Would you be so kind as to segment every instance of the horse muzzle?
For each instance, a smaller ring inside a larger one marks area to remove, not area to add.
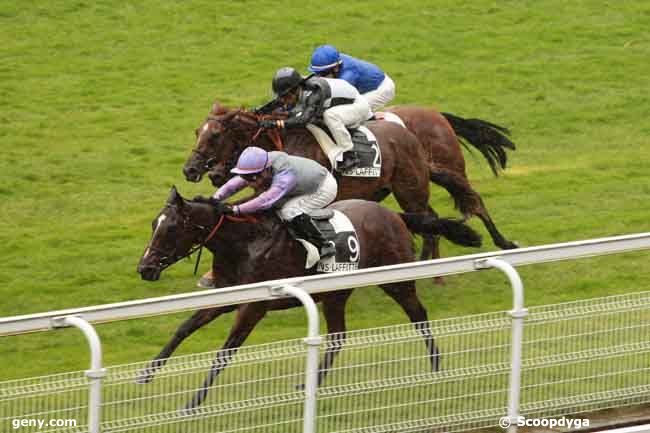
[[[191,182],[196,183],[200,182],[203,176],[203,174],[200,170],[195,167],[191,166],[187,166],[183,168],[183,174],[184,174],[187,181]]]
[[[140,274],[142,279],[148,281],[155,281],[159,280],[161,275],[162,269],[160,266],[150,265],[142,265],[142,264],[138,266],[137,270]]]

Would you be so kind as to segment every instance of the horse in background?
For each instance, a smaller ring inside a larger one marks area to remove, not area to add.
[[[261,131],[258,125],[260,116],[254,112],[237,109],[229,109],[215,102],[210,114],[201,126],[196,130],[197,142],[183,168],[186,177],[189,181],[198,182],[207,171],[214,186],[222,186],[231,175],[230,170],[235,166],[237,159],[245,147],[253,145],[269,150],[282,150],[290,154],[312,159],[326,167],[330,167],[330,162],[311,132],[307,129],[275,130]],[[338,176],[338,194],[335,200],[356,199],[381,201],[392,192],[401,208],[409,213],[423,213],[438,216],[429,204],[429,172],[422,147],[417,139],[412,133],[394,122],[370,122],[366,125],[376,138],[381,152],[381,163],[380,176],[375,178]],[[424,237],[421,259],[439,256],[438,238]]]
[[[461,147],[461,143],[469,150],[476,149],[483,155],[495,176],[507,166],[507,150],[515,150],[515,144],[509,139],[510,131],[506,128],[484,120],[474,118],[468,119],[455,115],[417,106],[390,106],[387,111],[396,114],[410,131],[414,133],[422,145],[427,158],[431,181],[445,188],[454,199],[455,206],[466,219],[473,215],[480,219],[489,233],[495,245],[502,249],[511,249],[519,247],[515,243],[505,238],[496,227],[479,193],[473,189],[467,176],[464,156]]]
[[[402,163],[410,163],[419,169],[410,173],[411,182],[419,185],[430,181],[443,187],[450,193],[457,208],[466,220],[473,215],[480,218],[496,246],[502,249],[513,249],[519,246],[504,237],[494,223],[480,195],[471,186],[466,174],[465,161],[458,136],[462,137],[466,147],[470,144],[484,155],[494,173],[506,167],[507,159],[506,149],[514,149],[515,145],[507,137],[508,129],[479,119],[464,119],[460,117],[423,108],[422,107],[393,107],[389,110],[399,116],[416,138],[420,149],[414,150],[409,138],[407,146],[391,150]],[[225,107],[216,102],[206,120],[197,131],[196,145],[183,167],[187,181],[198,182],[206,172],[215,186],[223,185],[242,150],[249,145],[254,145],[273,151],[282,142],[287,152],[317,160],[327,167],[329,162],[309,131],[301,129],[286,131],[260,131],[256,124],[260,117],[253,112]],[[380,188],[370,195],[359,196],[357,188],[347,188],[348,184],[360,181],[344,177],[338,179],[341,189],[338,199],[359,198],[381,201],[391,192],[391,188]],[[399,194],[400,184],[392,188],[399,205],[406,211],[413,212],[413,194]],[[421,259],[439,258],[439,250],[437,238],[423,244]],[[378,124],[394,124],[387,121],[370,121],[367,125],[371,130]],[[425,164],[424,181],[420,166]],[[422,158],[421,164],[415,161]],[[365,183],[369,179],[360,179]]]

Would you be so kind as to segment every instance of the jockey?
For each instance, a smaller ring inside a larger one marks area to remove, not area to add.
[[[277,71],[272,82],[272,89],[277,101],[289,112],[288,120],[262,120],[259,125],[264,128],[291,128],[304,127],[309,123],[313,123],[321,119],[329,129],[339,150],[336,158],[338,162],[336,170],[344,170],[350,168],[358,163],[358,158],[350,152],[344,157],[344,153],[352,149],[353,145],[351,137],[347,127],[357,127],[370,117],[371,113],[367,101],[354,87],[344,80],[312,76],[305,79],[294,69],[290,67],[284,67]]]
[[[353,85],[368,101],[371,110],[375,112],[390,102],[395,96],[395,85],[392,79],[376,65],[339,52],[336,48],[330,45],[318,46],[313,52],[308,70],[320,76],[343,79]]]
[[[236,167],[230,171],[236,174],[213,195],[212,199],[220,202],[247,186],[250,186],[257,190],[264,189],[262,193],[250,200],[235,206],[226,206],[226,213],[231,213],[235,215],[250,214],[267,209],[275,208],[279,217],[288,224],[297,236],[315,244],[319,249],[320,257],[326,257],[335,254],[335,246],[333,242],[326,239],[307,212],[323,208],[332,202],[337,194],[337,182],[325,167],[312,160],[287,154],[279,151],[268,152],[258,147],[251,146],[246,148],[239,157]]]

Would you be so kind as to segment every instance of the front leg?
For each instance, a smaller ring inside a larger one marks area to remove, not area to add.
[[[222,314],[233,311],[237,306],[226,306],[199,310],[188,319],[180,325],[169,342],[164,347],[161,351],[149,364],[149,365],[140,371],[135,381],[139,384],[144,384],[149,383],[153,380],[155,372],[159,369],[164,366],[167,360],[183,341],[195,331],[211,322]]]
[[[227,367],[233,357],[260,320],[265,316],[267,310],[267,306],[266,302],[257,302],[255,303],[241,305],[238,310],[236,320],[225,343],[217,353],[207,377],[190,402],[186,405],[185,410],[191,413],[193,409],[201,405],[206,398],[209,390],[217,376]]]

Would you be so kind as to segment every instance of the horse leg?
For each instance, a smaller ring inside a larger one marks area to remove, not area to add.
[[[487,210],[479,193],[474,190],[466,178],[452,171],[432,165],[430,168],[431,181],[441,186],[447,190],[453,198],[457,209],[467,218],[470,215],[475,215],[479,217],[488,231],[495,245],[502,249],[509,249],[518,248],[518,245],[508,240],[501,234],[492,220]]]
[[[401,167],[394,180],[393,191],[395,198],[402,209],[407,212],[426,213],[436,217],[438,216],[428,203],[429,199],[429,179],[426,175],[426,171],[421,173],[421,176],[418,176],[419,171],[412,165],[407,164],[404,160],[406,167]],[[435,259],[440,258],[439,236],[422,236],[423,242],[420,260]],[[442,277],[434,277],[434,283],[442,285],[444,281]]]
[[[136,383],[141,384],[149,383],[153,380],[155,372],[159,369],[164,366],[168,359],[180,344],[195,331],[209,323],[221,315],[230,311],[234,310],[237,306],[226,306],[214,308],[203,309],[196,312],[188,319],[179,326],[171,340],[167,343],[161,351],[149,364],[149,365],[140,371],[136,379]]]
[[[265,315],[267,311],[267,305],[263,302],[257,302],[248,304],[241,305],[238,310],[235,322],[224,345],[218,350],[207,377],[204,381],[191,400],[186,406],[185,410],[191,410],[201,405],[207,396],[209,389],[217,377],[227,366],[239,348],[258,323]]]
[[[423,337],[430,362],[432,371],[438,371],[440,367],[440,353],[435,343],[428,319],[426,310],[418,298],[414,281],[407,281],[403,282],[380,285],[383,290],[402,307],[417,331]]]
[[[323,300],[323,313],[327,323],[328,333],[327,340],[328,338],[327,348],[323,359],[319,366],[318,383],[319,387],[323,383],[328,373],[334,362],[335,358],[341,350],[346,339],[345,306],[352,292],[350,289],[325,296]]]
[[[480,206],[475,213],[481,220],[492,238],[495,245],[502,249],[513,249],[520,248],[518,244],[505,238],[499,231],[496,226],[493,222],[481,198],[477,193],[478,198]]]

